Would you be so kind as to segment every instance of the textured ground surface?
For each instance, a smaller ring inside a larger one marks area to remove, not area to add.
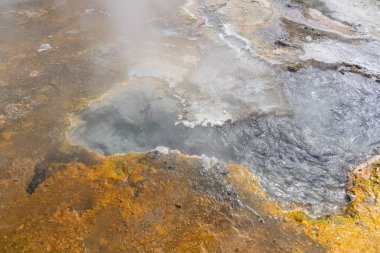
[[[0,230],[3,236],[0,240],[1,249],[6,252],[92,252],[273,252],[294,252],[298,250],[308,252],[324,252],[323,247],[319,246],[301,232],[274,218],[268,214],[266,200],[255,183],[249,173],[238,167],[229,168],[207,159],[190,158],[175,154],[163,154],[156,151],[148,154],[116,156],[100,160],[98,165],[90,167],[78,164],[65,165],[55,164],[60,171],[46,181],[28,198],[18,200],[5,208],[10,214],[0,217],[7,225]],[[240,202],[236,191],[228,180],[235,177],[243,180],[241,185],[251,187],[250,207]],[[29,210],[26,216],[24,210]]]
[[[17,0],[0,2],[0,252],[343,252],[379,252],[379,174],[376,160],[370,165],[360,167],[354,174],[348,173],[357,162],[375,154],[380,140],[380,117],[379,52],[380,22],[378,1],[270,1],[216,0],[182,1],[178,0],[142,1],[71,1]],[[184,154],[170,152],[164,148],[146,153],[111,156],[117,153],[152,150],[159,145],[179,150]],[[321,218],[312,220],[303,211]],[[279,206],[286,210],[303,210],[284,213]],[[90,153],[81,147],[100,153]]]

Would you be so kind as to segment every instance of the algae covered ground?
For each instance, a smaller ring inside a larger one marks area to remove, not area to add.
[[[206,158],[184,156],[177,152],[155,150],[148,153],[120,155],[105,158],[92,154],[95,162],[92,166],[87,166],[82,163],[53,163],[49,165],[57,171],[40,185],[31,197],[16,200],[4,209],[9,214],[1,218],[9,225],[1,228],[0,246],[6,252],[204,252],[379,252],[380,238],[379,233],[380,217],[379,200],[380,186],[379,182],[380,164],[376,163],[363,167],[352,175],[352,185],[348,190],[356,196],[344,214],[312,219],[301,211],[282,211],[277,203],[269,200],[258,184],[255,177],[245,168],[238,165],[225,165],[217,161]]]
[[[321,252],[323,247],[319,246],[301,232],[290,228],[270,215],[266,210],[266,200],[257,189],[250,173],[235,166],[228,168],[216,161],[197,157],[187,157],[175,152],[164,154],[159,151],[153,151],[146,154],[131,154],[100,158],[97,164],[89,167],[79,163],[50,165],[58,168],[59,171],[39,186],[31,197],[17,201],[8,207],[9,215],[1,218],[9,224],[1,230],[3,236],[0,240],[2,250],[8,252],[104,252],[253,252],[257,251],[286,252],[304,251],[311,252]],[[239,201],[239,194],[230,182],[236,177],[242,177],[242,187],[248,186],[253,196],[249,201],[255,205],[250,207]],[[24,216],[27,209],[29,214]]]

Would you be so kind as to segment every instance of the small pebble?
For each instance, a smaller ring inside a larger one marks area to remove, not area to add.
[[[37,51],[40,52],[38,53],[42,52],[52,49],[52,46],[51,45],[47,43],[43,43],[43,45],[42,43]]]

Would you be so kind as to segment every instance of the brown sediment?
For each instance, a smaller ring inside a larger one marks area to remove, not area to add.
[[[16,227],[17,222],[13,224],[6,217],[11,211],[27,217],[38,204],[42,207],[37,210],[43,211],[44,202],[33,203],[26,190],[35,170],[35,164],[41,163],[49,153],[55,152],[57,146],[61,147],[65,139],[65,132],[68,126],[67,116],[69,112],[75,111],[86,103],[87,99],[96,97],[108,90],[115,83],[124,78],[123,74],[115,73],[117,59],[105,67],[94,62],[101,44],[113,39],[112,33],[107,30],[107,17],[103,15],[83,15],[88,5],[96,4],[95,1],[68,1],[57,3],[49,1],[25,1],[9,6],[10,11],[4,11],[2,6],[0,12],[0,161],[0,240],[5,240],[6,234]],[[14,244],[5,249],[6,245],[1,243],[1,252],[20,252],[20,247]],[[37,49],[44,43],[49,43],[53,48],[44,52],[38,53]],[[30,203],[23,208],[18,211],[17,204]],[[44,237],[39,237],[44,241],[48,241],[49,237],[47,232]],[[68,201],[63,198],[60,202]],[[47,212],[49,207],[45,206]],[[78,33],[70,32],[74,30]]]
[[[340,34],[322,30],[316,28],[310,27],[304,24],[295,22],[295,21],[289,19],[283,18],[282,21],[283,24],[290,36],[289,37],[290,42],[298,48],[302,48],[306,37],[310,36],[313,40],[325,38],[332,39],[339,41],[343,41],[349,43],[358,43],[354,38],[346,37],[341,36]]]
[[[254,198],[250,198],[249,208],[239,203],[233,188],[227,188],[211,175],[212,167],[208,168],[203,166],[200,159],[195,157],[187,157],[176,153],[165,155],[153,152],[146,154],[131,154],[100,158],[100,164],[89,167],[79,163],[66,164],[65,168],[42,183],[31,197],[16,200],[13,204],[6,207],[7,212],[3,212],[1,219],[9,225],[0,228],[0,248],[2,252],[168,252],[322,252],[323,248],[314,243],[300,232],[290,229],[281,221],[269,215],[265,198],[256,183],[248,183],[253,179],[248,171],[233,165],[224,173],[215,172],[216,176],[220,175],[220,180],[241,179],[240,185],[245,185]]]
[[[2,63],[4,67],[0,69],[0,81],[5,84],[1,86],[0,130],[3,136],[13,133],[12,141],[0,151],[8,155],[12,159],[16,156],[14,150],[19,154],[24,150],[34,150],[40,157],[51,144],[53,139],[59,139],[66,126],[65,120],[67,113],[84,98],[96,96],[104,92],[110,85],[110,80],[114,80],[114,75],[103,68],[102,74],[95,74],[101,69],[90,63],[89,54],[79,54],[83,52],[87,52],[88,48],[95,48],[104,37],[100,36],[104,26],[102,17],[94,18],[80,16],[87,1],[55,6],[48,2],[37,1],[25,3],[15,8],[14,12],[1,15],[1,23],[9,27],[7,32],[1,32],[0,45],[0,54]],[[36,52],[41,43],[48,43],[52,45],[53,49],[40,53]],[[76,27],[78,34],[69,34],[65,32],[72,27]],[[40,14],[31,16],[26,14],[34,12]],[[98,75],[97,79],[92,79],[93,75]],[[96,26],[99,33],[94,33]]]
[[[301,211],[296,211],[285,214],[300,224],[306,233],[308,235],[316,241],[327,247],[330,252],[380,252],[380,162],[378,161],[361,168],[352,173],[350,177],[350,183],[347,190],[353,194],[353,199],[347,208],[347,211],[341,215],[335,215],[315,220],[310,218]]]
[[[343,35],[350,36],[354,36],[356,35],[356,31],[354,31],[352,27],[349,26],[325,16],[323,13],[316,9],[310,8],[309,7],[306,11],[306,17],[316,21],[321,28],[322,30],[323,28],[328,32],[337,33]]]

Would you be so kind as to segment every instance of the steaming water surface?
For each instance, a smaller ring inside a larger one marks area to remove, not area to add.
[[[224,161],[244,164],[257,174],[262,185],[271,195],[286,202],[295,202],[315,213],[336,211],[347,202],[345,189],[346,183],[346,173],[356,162],[369,156],[376,147],[380,146],[380,85],[374,79],[353,73],[341,74],[333,69],[311,66],[294,73],[273,65],[270,56],[258,53],[264,44],[254,44],[255,39],[243,36],[246,28],[269,21],[268,29],[273,32],[273,25],[281,19],[273,14],[285,7],[263,0],[261,16],[266,18],[237,19],[254,3],[243,1],[232,1],[225,6],[217,1],[181,1],[159,2],[143,1],[136,6],[130,2],[117,2],[109,8],[116,28],[120,30],[120,40],[105,48],[105,60],[103,55],[97,60],[107,62],[107,58],[121,57],[126,60],[125,68],[128,74],[127,84],[118,86],[83,110],[75,117],[70,136],[72,142],[106,154],[149,150],[158,146],[164,146],[190,154],[213,156]],[[316,42],[310,42],[299,55],[300,59],[310,59],[328,64],[345,63],[361,64],[370,72],[376,74],[377,62],[368,52],[379,45],[377,41],[360,41],[353,45],[327,38]],[[323,44],[348,50],[331,50],[332,56],[325,51],[318,55],[319,49],[329,50]],[[285,33],[283,27],[279,27],[272,38],[280,37]],[[354,62],[349,62],[349,50],[356,52]],[[290,17],[299,21],[299,13]],[[123,10],[131,14],[126,19]],[[129,27],[132,21],[138,26]],[[352,49],[356,45],[360,50]]]

